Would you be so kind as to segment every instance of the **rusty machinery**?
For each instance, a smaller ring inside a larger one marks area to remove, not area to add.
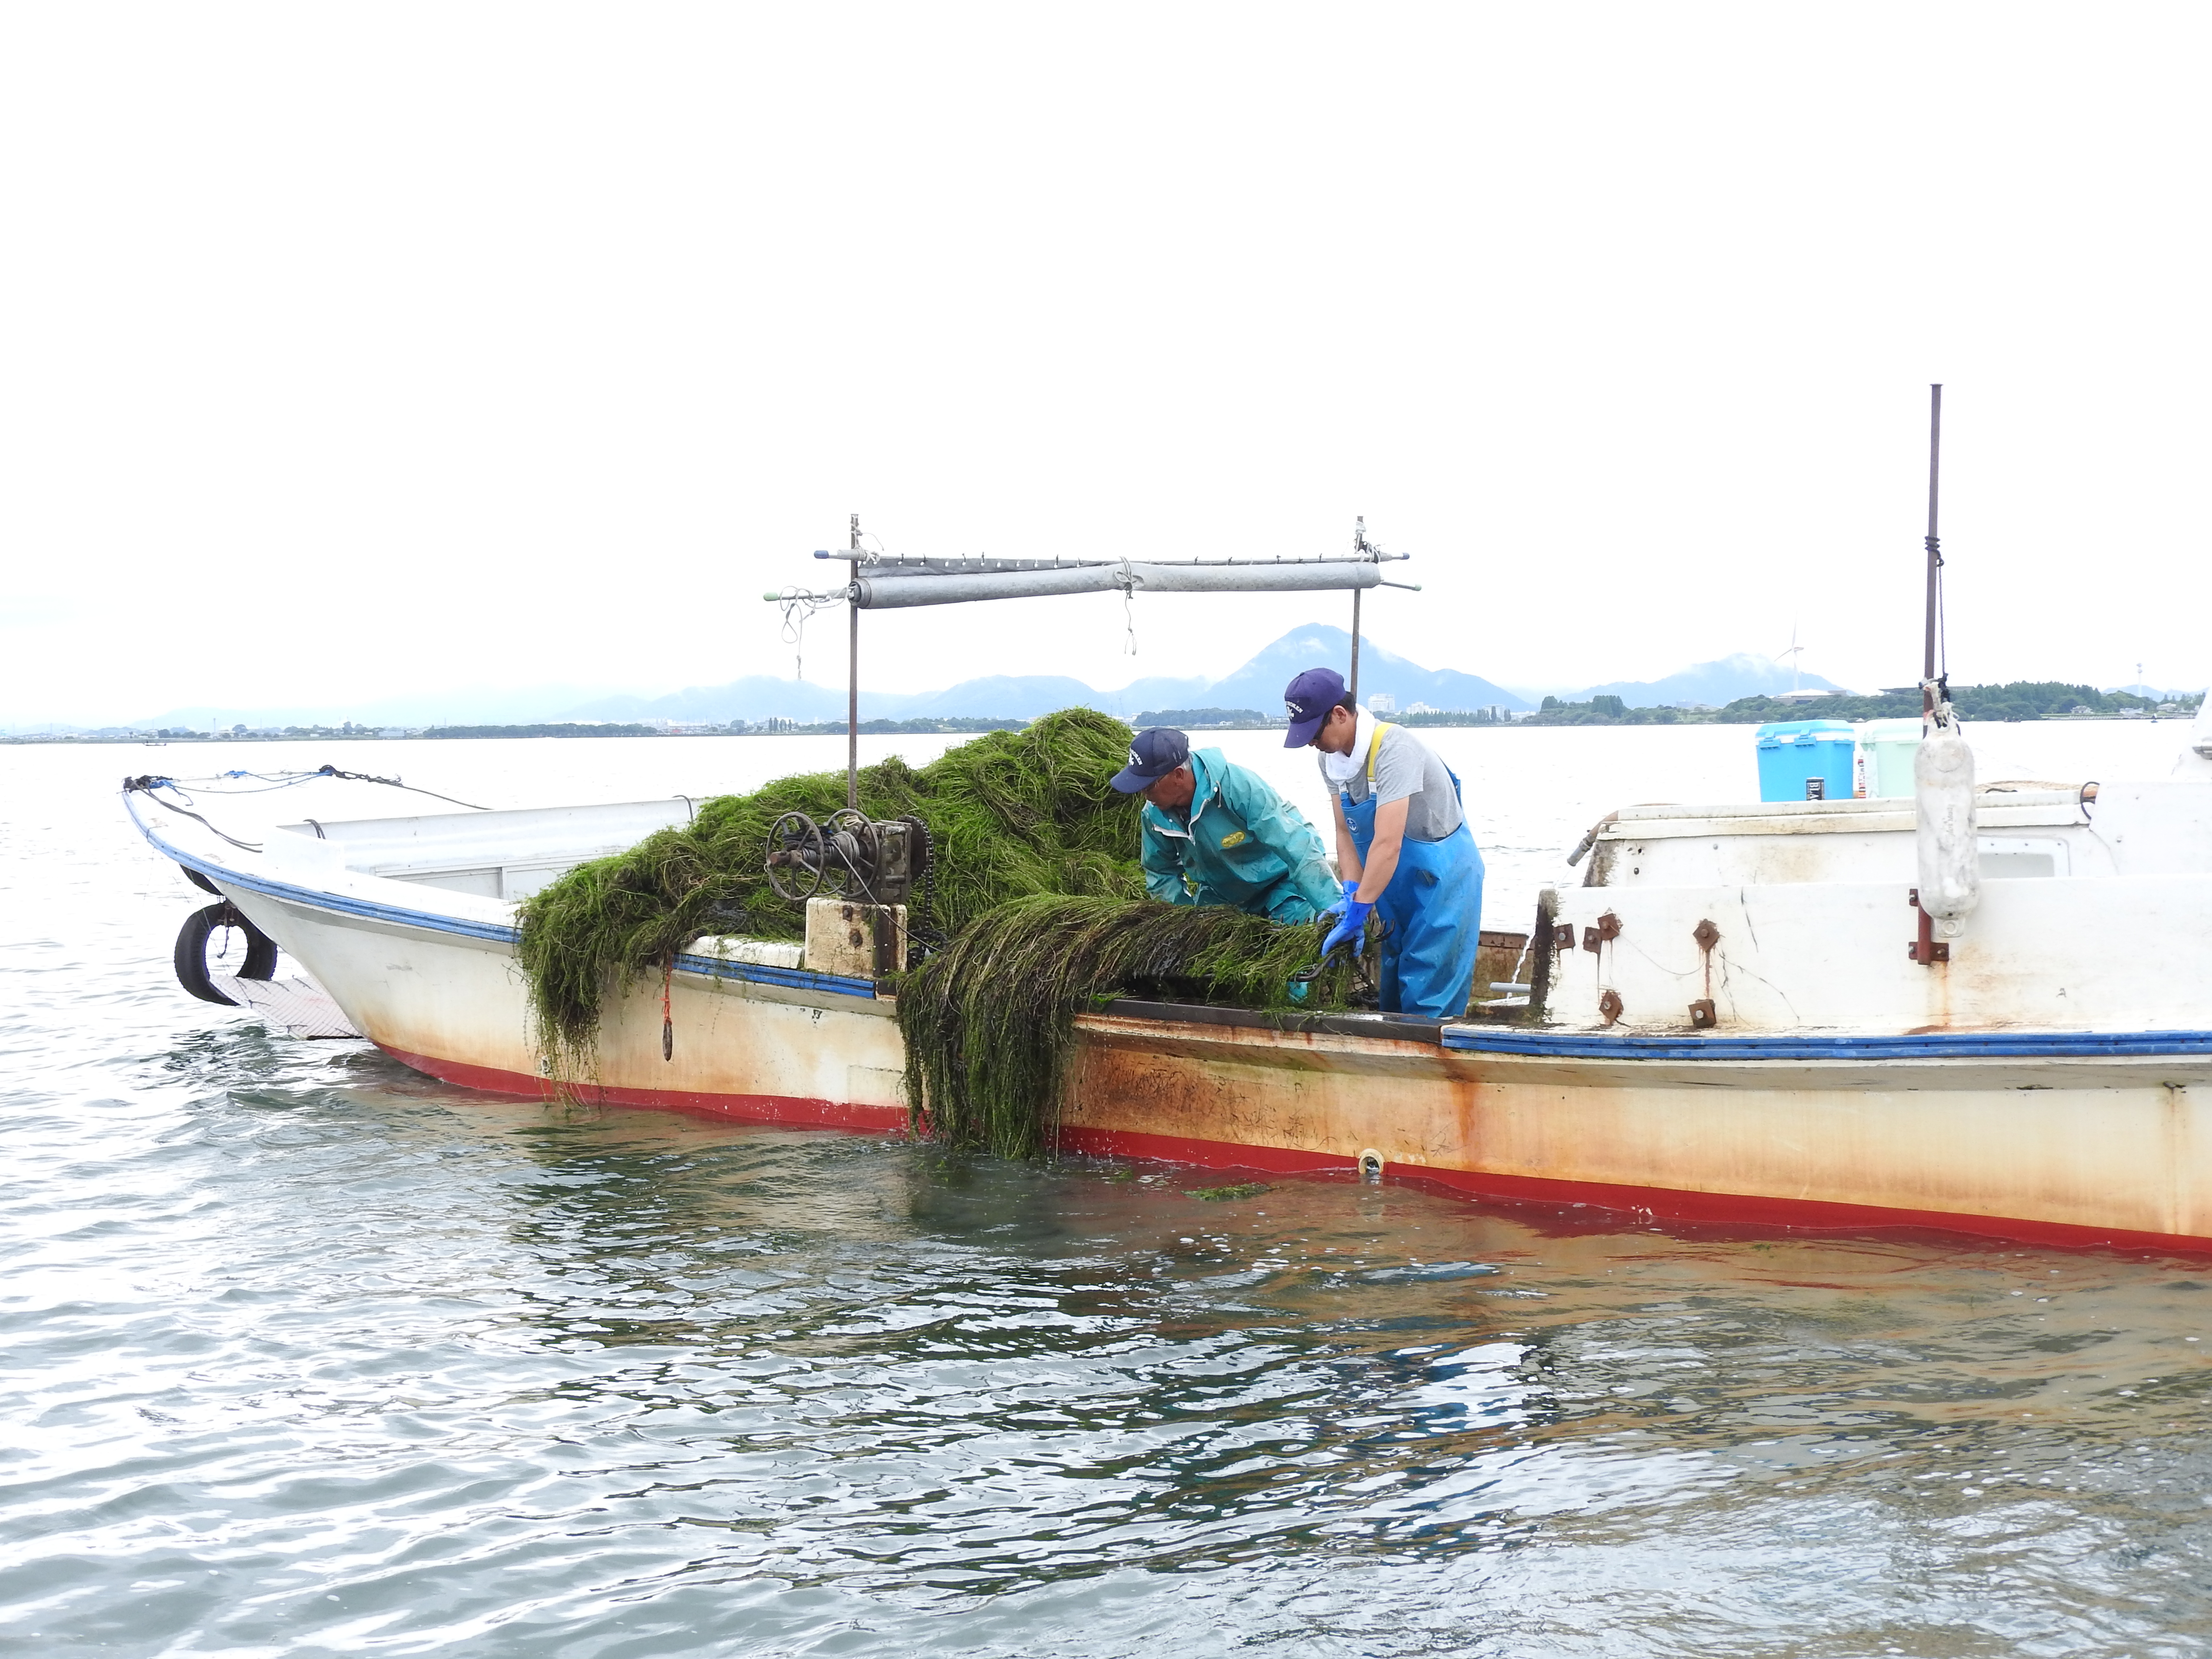
[[[765,867],[771,887],[782,897],[802,905],[816,897],[829,898],[877,908],[877,967],[879,973],[902,966],[897,952],[898,929],[889,913],[890,906],[910,906],[920,884],[926,909],[931,848],[927,827],[919,817],[873,821],[853,808],[842,808],[819,822],[802,812],[789,811],[775,821],[769,834]]]

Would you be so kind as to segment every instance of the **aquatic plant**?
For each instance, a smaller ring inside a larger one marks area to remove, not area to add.
[[[1152,901],[1043,894],[1005,903],[973,920],[942,950],[900,981],[897,1015],[906,1048],[908,1094],[917,1128],[942,1140],[1019,1159],[1049,1149],[1056,1139],[1060,1101],[1077,1017],[1113,995],[1134,992],[1281,1012],[1285,1017],[1345,1006],[1353,969],[1340,962],[1308,986],[1306,1000],[1292,1000],[1288,981],[1317,957],[1323,930],[1316,924],[1285,926],[1224,908],[1175,906]]]
[[[580,1078],[591,1071],[603,1000],[617,986],[653,975],[701,935],[718,933],[794,940],[804,937],[804,905],[777,896],[763,872],[770,825],[787,810],[823,819],[846,804],[844,774],[830,772],[783,778],[750,793],[705,799],[690,825],[659,830],[622,854],[577,866],[520,905],[518,959],[527,981],[536,1038],[558,1078]],[[872,819],[921,818],[932,842],[928,921],[950,933],[1007,900],[1039,893],[1133,897],[1144,892],[1134,812],[1130,799],[1110,790],[1110,777],[1125,764],[1131,729],[1096,711],[1075,708],[1045,717],[1020,732],[993,732],[954,747],[919,769],[894,757],[859,772],[860,806]]]
[[[1273,1189],[1269,1184],[1260,1182],[1245,1182],[1206,1188],[1186,1189],[1185,1195],[1206,1202],[1217,1202],[1244,1199],[1266,1194]]]

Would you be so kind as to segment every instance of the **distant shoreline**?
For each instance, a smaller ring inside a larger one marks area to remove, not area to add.
[[[665,729],[636,725],[474,726],[399,731],[373,731],[313,728],[206,733],[106,732],[0,735],[0,746],[186,746],[295,742],[376,743],[440,741],[817,736],[845,736],[848,726],[838,722],[767,722],[749,726]],[[1662,720],[1626,718],[1547,719],[1540,714],[1510,721],[1389,717],[1397,723],[1419,729],[1501,731],[1590,726],[1634,727],[1705,726],[1747,728],[1773,722],[1778,716],[1767,713],[1717,710],[1696,717]],[[2143,724],[2192,720],[2197,710],[2193,707],[2166,712],[2133,710],[2087,714],[1960,716],[1968,726],[2024,723]],[[862,721],[860,735],[970,735],[1024,729],[1030,721],[1010,720]],[[1183,726],[1193,736],[1243,732],[1281,732],[1280,722]],[[1825,718],[1795,704],[1783,718]],[[1636,711],[1630,715],[1674,711]]]
[[[1401,712],[1394,696],[1374,691],[1377,715],[1414,729],[1611,725],[1747,725],[1814,720],[1916,719],[1921,714],[1921,689],[1916,684],[1867,694],[1797,692],[1747,696],[1724,703],[1629,707],[1620,695],[1595,694],[1578,702],[1547,696],[1534,710],[1498,704],[1439,708],[1413,697]],[[763,720],[486,722],[400,725],[346,720],[337,726],[298,723],[248,728],[235,720],[228,730],[129,726],[0,735],[6,744],[430,739],[755,735],[844,735],[845,720]],[[2101,691],[2088,684],[2050,680],[1951,686],[1949,695],[1960,718],[1976,723],[2051,720],[2190,718],[2204,694],[2156,699],[2124,690]],[[1167,726],[1192,732],[1281,729],[1280,717],[1231,698],[1218,702],[1162,705],[1126,718],[1133,727]],[[1035,717],[1000,716],[873,718],[860,721],[860,731],[867,735],[964,735],[1024,728]],[[1079,698],[1061,706],[1097,707]],[[978,699],[1004,693],[982,689]]]

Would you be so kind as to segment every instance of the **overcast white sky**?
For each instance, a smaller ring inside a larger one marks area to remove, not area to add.
[[[851,510],[896,550],[1164,556],[1335,551],[1359,513],[1426,591],[1370,602],[1371,633],[1406,655],[1526,686],[1660,675],[1696,659],[1805,641],[1807,667],[1850,684],[1903,684],[1917,673],[1927,381],[1944,380],[1954,678],[2208,678],[2208,12],[2166,6],[276,6],[16,5],[0,13],[0,719],[115,720],[192,700],[343,699],[474,684],[557,682],[653,690],[791,668],[763,588],[817,576]],[[864,618],[866,681],[917,690],[985,672],[1068,672],[1106,686],[1146,673],[1223,673],[1288,626],[1346,608],[1339,599],[1139,599],[1134,659],[1109,596]],[[808,677],[842,679],[842,617],[821,622]]]

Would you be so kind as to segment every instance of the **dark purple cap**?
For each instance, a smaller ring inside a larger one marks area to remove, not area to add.
[[[1124,794],[1139,793],[1185,763],[1190,751],[1187,735],[1176,728],[1150,728],[1137,734],[1128,752],[1128,765],[1111,780],[1113,788]]]
[[[1283,696],[1291,723],[1284,747],[1297,748],[1309,745],[1328,717],[1329,711],[1347,696],[1345,679],[1334,669],[1315,668],[1302,672],[1288,684]]]

